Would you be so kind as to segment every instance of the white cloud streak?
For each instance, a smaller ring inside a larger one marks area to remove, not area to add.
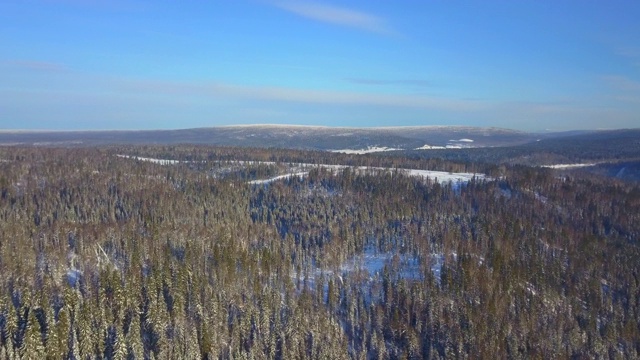
[[[417,87],[430,87],[434,85],[427,80],[415,79],[390,79],[392,80],[384,79],[362,78],[345,78],[344,80],[351,83],[355,84],[364,85],[383,86],[390,85],[399,85]]]
[[[74,71],[61,64],[33,61],[0,61],[0,69],[8,74],[15,74],[17,69],[33,72],[34,76],[13,86],[0,86],[0,107],[16,121],[30,122],[42,127],[47,118],[73,127],[74,122],[84,122],[100,113],[101,122],[112,121],[125,127],[150,121],[166,123],[169,128],[179,118],[189,118],[204,124],[214,116],[218,122],[252,121],[324,123],[343,118],[353,121],[397,122],[401,121],[476,124],[535,130],[562,124],[564,129],[600,127],[604,118],[615,127],[637,127],[638,101],[640,97],[640,83],[632,78],[619,75],[600,76],[600,80],[612,89],[601,97],[590,100],[571,98],[560,101],[518,102],[423,95],[288,87],[284,86],[251,85],[217,81],[175,81],[94,75]],[[613,99],[627,103],[623,108],[609,101]],[[396,84],[395,79],[380,82]]]
[[[394,34],[395,32],[387,23],[383,18],[368,13],[341,7],[314,2],[302,1],[279,1],[272,4],[282,9],[300,16],[315,20],[344,26],[382,34]]]
[[[56,72],[61,72],[68,71],[68,69],[65,65],[57,63],[42,61],[18,60],[12,60],[0,62],[0,65],[12,68],[12,69],[33,71]]]
[[[270,86],[251,86],[221,83],[191,83],[169,82],[139,81],[125,81],[119,84],[136,92],[139,92],[193,95],[197,96],[226,97],[237,99],[245,99],[314,104],[341,105],[358,105],[436,109],[460,112],[481,110],[486,108],[486,104],[480,101],[472,100],[431,97],[426,96],[387,94],[376,94],[357,92],[305,89]]]
[[[627,92],[640,92],[640,82],[632,79],[628,77],[619,75],[605,75],[607,76],[602,76],[602,80],[606,82],[609,86],[616,90]]]

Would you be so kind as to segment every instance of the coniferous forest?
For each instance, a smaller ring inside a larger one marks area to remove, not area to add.
[[[0,147],[0,359],[433,359],[437,358],[584,359],[640,359],[640,186],[597,175],[578,176],[538,167],[368,155],[360,156],[324,152],[179,145],[175,146],[118,146],[89,148]],[[479,174],[462,183],[412,176],[406,169]]]

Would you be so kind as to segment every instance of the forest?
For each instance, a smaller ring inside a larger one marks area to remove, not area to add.
[[[0,359],[419,359],[472,358],[547,359],[640,359],[640,183],[593,174],[568,173],[526,165],[405,156],[349,155],[318,151],[176,145],[55,147],[0,146]],[[408,169],[474,174],[459,182],[410,175]]]

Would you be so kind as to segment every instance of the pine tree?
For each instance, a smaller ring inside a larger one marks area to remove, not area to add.
[[[21,357],[25,359],[41,359],[45,357],[45,347],[42,341],[41,329],[35,315],[35,311],[31,310],[28,310],[28,320],[24,337],[20,351]]]

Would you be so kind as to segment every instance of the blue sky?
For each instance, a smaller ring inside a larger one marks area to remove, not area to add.
[[[0,129],[167,129],[255,123],[342,126],[452,125],[493,126],[533,131],[640,127],[640,1],[498,1],[400,0],[336,1],[250,0],[221,1],[63,0],[3,0],[0,4]]]

